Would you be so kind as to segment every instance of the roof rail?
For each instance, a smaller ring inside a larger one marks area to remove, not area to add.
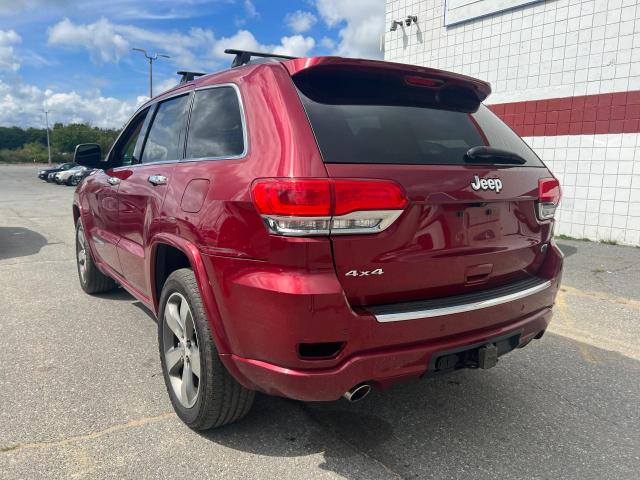
[[[223,53],[236,55],[232,63],[231,68],[232,68],[244,65],[250,62],[252,57],[269,58],[294,59],[298,57],[269,53],[246,51],[242,50],[230,49],[226,49]]]
[[[178,71],[177,74],[182,76],[181,80],[180,80],[179,84],[181,84],[193,81],[196,77],[199,77],[207,74],[198,72],[182,71]]]

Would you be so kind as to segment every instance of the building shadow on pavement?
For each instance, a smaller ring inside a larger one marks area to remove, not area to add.
[[[47,239],[39,233],[23,227],[0,227],[0,260],[35,255],[48,243]]]

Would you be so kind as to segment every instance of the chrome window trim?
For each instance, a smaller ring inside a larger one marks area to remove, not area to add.
[[[179,160],[167,160],[163,161],[160,161],[144,163],[140,163],[129,165],[124,165],[112,168],[113,171],[118,171],[122,169],[134,169],[140,167],[158,165],[170,164],[174,163],[178,163],[181,161]]]
[[[184,162],[214,161],[229,160],[236,160],[245,158],[248,154],[249,149],[248,132],[244,104],[241,92],[237,84],[233,83],[220,83],[222,84],[209,85],[198,87],[193,90],[194,96],[189,114],[187,125],[187,131],[185,145],[185,158],[179,161]],[[191,122],[191,116],[195,102],[195,96],[197,92],[217,88],[228,88],[230,87],[235,91],[238,101],[240,112],[243,135],[243,151],[241,154],[230,156],[207,157],[191,158],[186,158],[187,147]]]
[[[533,286],[521,291],[489,299],[477,301],[459,305],[408,312],[396,313],[374,314],[377,321],[383,323],[431,318],[462,313],[496,306],[518,300],[534,294],[542,292],[551,286],[551,281],[549,280],[538,285]]]

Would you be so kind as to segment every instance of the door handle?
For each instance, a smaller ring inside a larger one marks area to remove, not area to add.
[[[116,177],[108,177],[108,179],[107,180],[110,185],[117,185],[120,183],[120,179]]]
[[[167,177],[160,175],[152,175],[148,177],[148,181],[152,184],[156,186],[161,185],[165,185],[167,182]]]

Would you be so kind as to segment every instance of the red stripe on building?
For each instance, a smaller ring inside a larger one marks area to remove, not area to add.
[[[522,137],[601,134],[640,133],[640,91],[614,93],[560,98],[489,105],[489,108]]]

